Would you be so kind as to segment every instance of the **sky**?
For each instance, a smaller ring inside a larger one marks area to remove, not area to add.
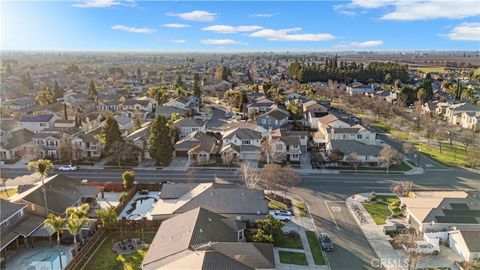
[[[328,1],[189,1],[185,2],[175,1],[95,0],[74,0],[70,1],[27,1],[1,1],[1,34],[0,50],[11,50],[124,51],[380,51],[443,50],[480,50],[480,0],[362,0]]]

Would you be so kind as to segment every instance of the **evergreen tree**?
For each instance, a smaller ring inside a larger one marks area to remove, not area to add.
[[[199,75],[198,73],[194,73],[193,78],[193,95],[199,98],[201,97],[200,85],[199,84],[200,82]]]
[[[117,141],[123,142],[123,138],[122,138],[118,123],[117,122],[113,117],[109,116],[106,120],[104,127],[103,127],[100,135],[99,140],[103,143],[105,152],[106,151],[108,151],[114,142],[119,142]]]
[[[149,146],[150,144],[149,152],[150,156],[155,159],[157,164],[167,165],[170,162],[174,149],[171,136],[170,135],[170,129],[167,125],[167,120],[162,116],[156,116],[152,123],[150,127],[150,131]]]
[[[59,98],[63,96],[63,89],[61,88],[60,87],[57,81],[55,80],[53,91],[55,98]]]
[[[94,80],[91,80],[89,86],[88,91],[88,95],[92,98],[96,96],[97,96],[97,92],[96,87],[93,81]]]

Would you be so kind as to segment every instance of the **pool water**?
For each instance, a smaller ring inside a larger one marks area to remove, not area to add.
[[[153,209],[155,203],[158,201],[159,197],[158,192],[148,192],[148,194],[137,193],[127,206],[125,208],[119,218],[125,218],[131,220],[139,220],[146,216],[147,213]]]
[[[32,256],[26,261],[27,269],[44,270],[59,270],[60,268],[59,253],[57,249],[45,250],[47,251],[40,252]],[[67,266],[67,259],[64,251],[60,251],[62,262],[63,267]]]

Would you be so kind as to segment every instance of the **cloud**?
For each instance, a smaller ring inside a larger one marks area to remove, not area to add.
[[[457,26],[450,32],[447,34],[441,36],[443,36],[451,40],[475,41],[480,41],[480,22],[478,23],[463,23]]]
[[[191,27],[190,25],[177,23],[168,23],[170,24],[165,24],[161,25],[161,26],[169,28],[182,28]]]
[[[199,41],[203,44],[208,45],[218,46],[235,45],[247,45],[247,43],[244,43],[237,41],[229,39],[208,39],[204,40]]]
[[[393,11],[389,11],[380,17],[382,19],[387,20],[410,21],[418,20],[449,19],[461,19],[480,15],[480,8],[477,0],[352,0],[351,3],[333,6],[335,10],[343,10],[348,12],[356,8],[370,9],[385,8],[393,8]]]
[[[111,27],[111,29],[125,31],[133,33],[149,34],[154,32],[156,31],[155,29],[147,28],[143,28],[131,27],[123,25],[115,25]]]
[[[258,26],[254,25],[248,26],[239,26],[219,25],[214,25],[202,28],[202,30],[206,31],[210,31],[218,33],[228,33],[247,32],[251,32],[260,30],[265,28]]]
[[[205,11],[200,10],[196,10],[194,11],[183,13],[174,13],[170,12],[165,14],[168,16],[172,16],[177,17],[183,20],[195,21],[204,22],[212,21],[216,19],[216,13],[213,13]]]
[[[263,38],[272,41],[324,41],[331,40],[335,38],[333,35],[327,33],[311,34],[290,34],[293,32],[297,32],[303,30],[300,28],[290,28],[288,29],[281,29],[277,30],[269,29],[264,29],[250,34],[249,36],[252,37]]]
[[[370,40],[372,41],[355,42],[347,43],[343,43],[335,46],[335,48],[340,49],[361,49],[366,48],[377,47],[383,45],[384,42],[381,40]]]
[[[116,6],[132,6],[136,5],[134,0],[78,0],[80,1],[75,1],[72,5],[73,7],[84,8],[106,8]]]
[[[275,16],[279,14],[280,13],[274,12],[276,13],[268,13],[252,14],[249,16],[253,17],[268,18]]]
[[[173,39],[169,41],[176,44],[181,44],[186,42],[186,40],[180,39]]]

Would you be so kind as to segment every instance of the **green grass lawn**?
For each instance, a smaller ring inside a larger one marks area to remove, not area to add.
[[[268,206],[270,209],[277,210],[287,210],[287,206],[283,203],[273,199],[266,197],[265,197],[268,201]]]
[[[417,143],[416,146],[418,150],[422,153],[435,160],[446,165],[459,166],[468,166],[468,158],[464,147],[460,145],[454,144],[450,147],[449,143],[442,143],[442,149],[441,153],[438,144],[432,145],[428,145],[425,143]]]
[[[308,264],[306,257],[304,253],[294,252],[283,251],[279,251],[280,262],[283,263],[287,264],[291,264],[298,265],[307,266]]]
[[[383,121],[378,121],[376,122],[375,122],[374,126],[381,130],[385,133],[392,137],[399,139],[406,140],[410,140],[415,139],[415,137],[409,133],[405,131],[398,129],[394,128],[390,125]]]
[[[395,171],[408,171],[412,168],[409,165],[404,162],[401,162],[403,163],[393,166],[392,165],[389,169],[390,172]],[[359,167],[358,166],[357,171],[385,171],[386,173],[386,168],[380,167],[372,167],[366,166],[368,167]],[[353,171],[356,169],[353,167],[332,167],[332,169],[345,170],[349,170]]]
[[[123,269],[139,270],[141,269],[140,265],[142,261],[145,254],[141,252],[128,255],[123,255],[124,260],[121,262],[117,260],[117,256],[112,250],[112,240],[115,242],[120,240],[120,232],[111,232],[104,236],[105,241],[102,243],[92,256],[90,260],[87,265],[85,265],[84,269],[94,269],[125,270]],[[144,241],[149,244],[151,243],[155,235],[156,231],[144,231]],[[140,232],[124,232],[124,239],[132,237],[133,238],[140,238]]]
[[[312,231],[306,231],[306,234],[310,248],[311,252],[313,256],[314,262],[317,265],[325,265],[326,263],[325,259],[321,251],[321,248],[315,233]]]
[[[12,196],[17,193],[18,190],[15,188],[11,189],[7,189],[6,191],[2,189],[2,191],[0,191],[0,199],[6,199]],[[7,194],[8,192],[8,196]]]
[[[371,203],[364,203],[363,205],[367,211],[372,217],[377,225],[381,225],[385,224],[386,219],[393,213],[388,207],[389,204],[392,209],[394,215],[402,215],[402,210],[398,207],[400,200],[397,196],[387,195],[381,195],[377,196],[382,200]]]
[[[283,234],[283,236],[281,239],[277,239],[277,241],[275,241],[274,246],[279,247],[297,249],[303,249],[303,246],[299,235],[295,233],[286,233],[288,234]]]
[[[309,213],[304,203],[302,202],[297,202],[295,205],[298,210],[298,213],[299,211],[301,217],[308,217],[309,215]]]

